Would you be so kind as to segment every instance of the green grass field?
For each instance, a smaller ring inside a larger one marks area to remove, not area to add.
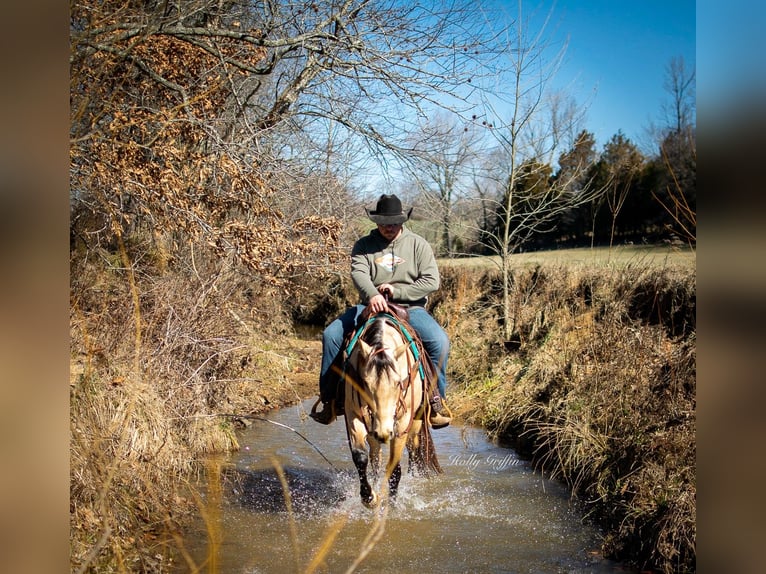
[[[598,266],[611,265],[617,267],[624,267],[630,265],[648,265],[662,267],[671,266],[696,267],[696,251],[687,247],[622,245],[610,248],[606,247],[566,249],[523,253],[518,253],[511,256],[511,260],[514,265],[559,264],[589,266]],[[473,257],[452,259],[442,258],[438,260],[438,265],[461,266],[480,266],[499,265],[499,256]]]

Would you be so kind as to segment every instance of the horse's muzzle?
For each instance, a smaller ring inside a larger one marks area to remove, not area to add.
[[[393,432],[388,430],[383,430],[377,429],[372,432],[373,437],[377,440],[382,443],[387,443],[393,434]]]

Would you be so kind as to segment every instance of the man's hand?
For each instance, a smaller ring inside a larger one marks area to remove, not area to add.
[[[369,299],[365,313],[367,316],[381,312],[389,312],[389,308],[387,302],[387,297],[393,297],[393,286],[387,283],[383,283],[377,287],[379,293]]]
[[[388,306],[385,298],[383,294],[379,294],[370,298],[368,302],[367,309],[369,314],[373,314],[388,311]]]

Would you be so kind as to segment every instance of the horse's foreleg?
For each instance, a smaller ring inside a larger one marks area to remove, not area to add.
[[[377,495],[372,489],[367,477],[368,455],[365,449],[352,449],[352,459],[356,467],[359,476],[360,486],[360,496],[364,505],[368,507],[374,507],[377,502]]]
[[[406,437],[396,437],[392,442],[390,446],[390,453],[386,471],[386,475],[388,479],[388,483],[389,497],[393,500],[396,496],[401,476],[401,468],[400,461],[406,441]]]
[[[379,441],[370,435],[369,434],[367,438],[370,448],[369,452],[370,454],[370,463],[372,472],[375,477],[377,477],[380,470],[380,461],[381,445]]]
[[[359,475],[360,489],[360,496],[363,504],[370,508],[375,507],[378,502],[378,496],[372,489],[367,477],[367,469],[369,461],[366,446],[366,432],[362,421],[358,419],[351,417],[347,416],[352,419],[347,422],[349,434],[349,444],[353,461]]]
[[[398,486],[401,478],[401,464],[396,464],[390,475],[388,479],[388,486],[389,496],[392,500],[395,499],[398,490]]]

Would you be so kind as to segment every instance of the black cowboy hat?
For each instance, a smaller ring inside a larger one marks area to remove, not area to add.
[[[378,201],[375,210],[367,210],[368,217],[374,222],[378,224],[387,224],[392,225],[405,223],[410,218],[413,208],[411,208],[405,213],[403,210],[401,201],[396,195],[390,194],[383,194]]]

